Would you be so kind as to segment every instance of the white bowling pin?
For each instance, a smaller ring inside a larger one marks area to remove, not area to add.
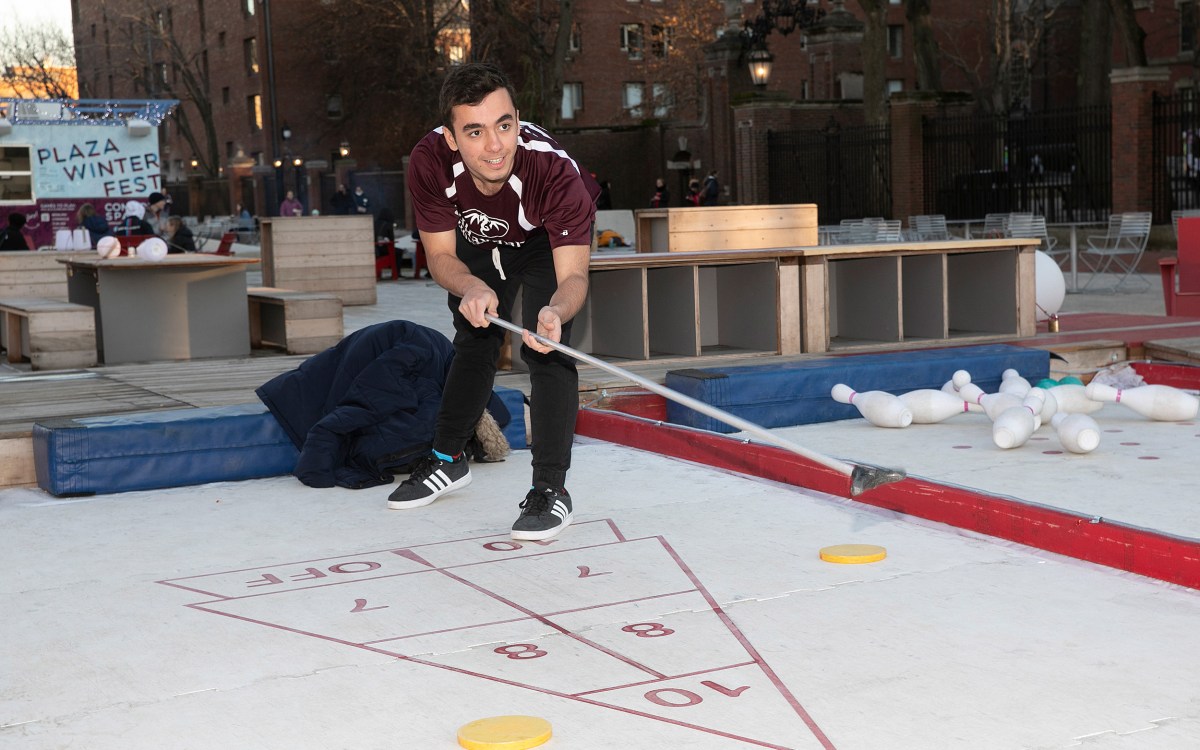
[[[1019,374],[1017,370],[1009,368],[1003,371],[1002,376],[1002,381],[999,387],[998,391],[1002,393],[1012,393],[1020,397],[1024,397],[1031,387],[1030,382]]]
[[[983,392],[975,383],[968,383],[960,390],[960,394],[964,399],[981,407],[993,421],[1005,410],[1021,404],[1021,398],[1011,394],[1004,394],[1000,393],[990,394]]]
[[[1103,408],[1103,402],[1088,398],[1085,387],[1077,384],[1061,384],[1047,389],[1048,393],[1054,397],[1059,412],[1090,414]]]
[[[835,384],[831,390],[831,396],[838,402],[854,405],[862,416],[874,425],[882,427],[896,427],[901,428],[909,426],[913,420],[913,414],[897,396],[883,391],[870,391],[858,393],[845,384]]]
[[[913,423],[928,424],[941,422],[953,416],[969,411],[970,404],[962,399],[959,395],[932,389],[921,389],[902,394],[898,397],[911,412]]]
[[[1180,421],[1194,419],[1200,409],[1200,399],[1173,387],[1162,385],[1148,385],[1125,389],[1118,389],[1109,385],[1092,381],[1084,391],[1089,398],[1098,401],[1119,403],[1148,418],[1160,421]]]
[[[951,379],[942,386],[941,390],[948,393],[957,394],[963,386],[971,382],[971,376],[968,371],[960,369],[954,372]]]
[[[1002,449],[1009,449],[1021,446],[1026,442],[1036,429],[1036,418],[1033,411],[1027,406],[1023,404],[1007,409],[995,418],[993,425],[992,432],[993,442]]]
[[[1043,394],[1043,403],[1040,413],[1040,423],[1044,425],[1050,424],[1053,417],[1058,411],[1057,401],[1054,395],[1050,393],[1048,389],[1041,389]]]
[[[1067,450],[1074,453],[1089,453],[1099,445],[1100,439],[1100,430],[1098,425],[1092,417],[1079,413],[1069,413],[1060,411],[1053,416],[1051,422],[1056,431],[1061,444]]]
[[[1044,389],[1031,387],[1022,401],[1022,405],[1031,411],[1035,419],[1035,431],[1040,428],[1042,421],[1041,415],[1045,405],[1046,395]]]

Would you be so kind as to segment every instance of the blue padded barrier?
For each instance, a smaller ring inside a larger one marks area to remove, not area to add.
[[[33,426],[33,445],[38,486],[55,497],[166,488],[221,481],[234,481],[292,474],[299,453],[280,425],[261,402],[236,405],[42,421]],[[527,448],[523,392],[498,386],[494,392],[507,409],[511,419],[502,431],[514,450]]]
[[[527,448],[527,433],[524,406],[524,394],[520,390],[504,387],[494,387],[494,392],[507,409],[511,420],[502,430],[511,447],[515,450]]]
[[[856,407],[834,401],[830,394],[833,384],[844,383],[858,391],[881,390],[897,394],[924,388],[940,389],[958,368],[971,372],[974,382],[987,392],[997,391],[1003,370],[1012,368],[1032,382],[1049,376],[1049,353],[1044,350],[1000,344],[888,353],[838,356],[774,364],[668,371],[666,378],[667,387],[767,428],[840,420],[860,417]],[[733,427],[683,406],[667,402],[668,422],[724,433],[736,431]]]
[[[261,403],[44,421],[33,426],[33,445],[38,486],[56,496],[119,492],[268,477],[291,473],[299,453],[273,416]]]

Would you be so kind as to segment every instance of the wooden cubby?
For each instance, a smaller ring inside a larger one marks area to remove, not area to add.
[[[583,352],[611,361],[649,361],[723,355],[790,354],[905,348],[950,343],[998,341],[1035,335],[1035,285],[1032,271],[1037,240],[1006,239],[696,252],[602,254],[591,257],[589,297],[573,324],[571,345]]]
[[[812,246],[817,244],[818,236],[817,206],[810,204],[782,204],[778,205],[719,206],[643,209],[635,212],[637,253],[646,253],[734,250],[733,251]]]

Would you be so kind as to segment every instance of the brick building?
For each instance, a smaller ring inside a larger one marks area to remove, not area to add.
[[[220,213],[241,202],[260,215],[274,214],[282,190],[295,189],[310,208],[325,206],[334,183],[357,180],[364,170],[399,170],[420,129],[395,133],[359,116],[365,111],[407,108],[417,96],[381,84],[378,98],[353,101],[345,87],[346,75],[372,47],[344,48],[316,34],[329,3],[259,0],[152,0],[148,17],[146,0],[72,0],[81,97],[174,97],[192,78],[200,81],[217,135],[212,143],[199,138],[201,111],[187,101],[161,133],[166,184],[187,189],[189,213]],[[575,29],[563,72],[564,94],[555,131],[584,166],[612,183],[614,205],[630,209],[646,205],[655,176],[666,176],[677,205],[689,177],[717,168],[731,201],[761,200],[761,193],[744,187],[768,165],[752,163],[761,154],[739,142],[756,130],[861,123],[863,15],[858,1],[818,0],[824,17],[809,28],[766,36],[775,64],[766,89],[754,89],[746,65],[742,25],[762,12],[761,4],[744,0],[591,0],[575,4]],[[1047,0],[1048,15],[1035,22],[1034,43],[1018,49],[1032,60],[1013,73],[1015,97],[1035,110],[1074,103],[1080,53],[1080,1]],[[941,86],[946,91],[979,90],[994,83],[978,55],[992,21],[979,0],[937,0],[932,26],[941,51]],[[1195,86],[1196,0],[1136,3],[1150,64],[1168,71],[1155,90]],[[886,0],[887,52],[884,75],[890,92],[912,92],[918,87],[911,29],[901,0]],[[405,74],[429,77],[466,55],[467,40],[448,42],[441,36],[430,54],[439,62]],[[1110,45],[1115,67],[1123,65],[1124,51],[1116,40]]]

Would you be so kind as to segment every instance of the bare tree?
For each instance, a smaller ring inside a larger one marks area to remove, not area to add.
[[[182,103],[171,114],[181,136],[191,148],[201,173],[212,178],[218,177],[221,161],[214,115],[214,104],[210,91],[210,81],[203,45],[184,29],[178,36],[168,16],[147,3],[135,12],[122,16],[121,20],[129,31],[127,37],[128,53],[123,59],[125,74],[135,88],[147,96],[177,99]]]
[[[1077,102],[1080,106],[1099,105],[1108,101],[1108,76],[1110,72],[1112,55],[1111,47],[1112,29],[1108,0],[1082,0],[1079,60],[1077,83],[1078,98]]]
[[[980,106],[991,113],[1005,113],[1028,102],[1030,79],[1049,24],[1059,6],[1049,0],[986,0],[985,26],[982,47],[973,50],[965,49],[960,40],[972,36],[962,33],[964,22],[942,24],[942,35],[945,45],[942,50],[946,59],[965,74]]]
[[[863,110],[865,122],[870,125],[879,125],[887,122],[886,62],[888,55],[888,29],[886,21],[886,13],[887,5],[885,0],[857,0],[864,14],[865,24],[862,45],[863,73]]]
[[[325,86],[342,97],[344,118],[328,127],[357,133],[357,137],[379,145],[373,150],[382,162],[397,162],[427,130],[439,124],[437,105],[441,82],[449,65],[466,59],[472,44],[467,6],[463,0],[343,0],[335,3],[312,4],[309,14],[293,15],[287,23],[322,29],[327,61],[334,57],[335,63],[325,66]]]
[[[941,65],[939,57],[939,48],[935,36],[931,18],[931,8],[932,0],[904,0],[906,19],[912,32],[913,42],[913,57],[916,69],[917,81],[917,89],[924,91],[941,91]]]
[[[1139,67],[1147,65],[1147,58],[1145,48],[1145,32],[1137,22],[1134,4],[1134,0],[1109,0],[1115,27],[1121,40],[1125,55],[1126,65],[1130,67]]]
[[[0,32],[0,79],[19,96],[31,98],[75,98],[77,94],[73,43],[59,27],[51,23],[45,22],[40,24],[4,27]]]
[[[574,26],[575,0],[477,0],[471,3],[473,54],[474,59],[495,59],[503,64],[513,76],[518,92],[518,106],[524,118],[555,127],[559,122],[564,73]]]
[[[716,33],[725,13],[721,0],[696,0],[686,3],[679,3],[671,12],[659,7],[650,18],[649,48],[645,57],[644,67],[646,77],[658,89],[651,92],[651,107],[675,113],[697,113],[701,110],[704,94],[702,75],[706,47],[716,40]]]

